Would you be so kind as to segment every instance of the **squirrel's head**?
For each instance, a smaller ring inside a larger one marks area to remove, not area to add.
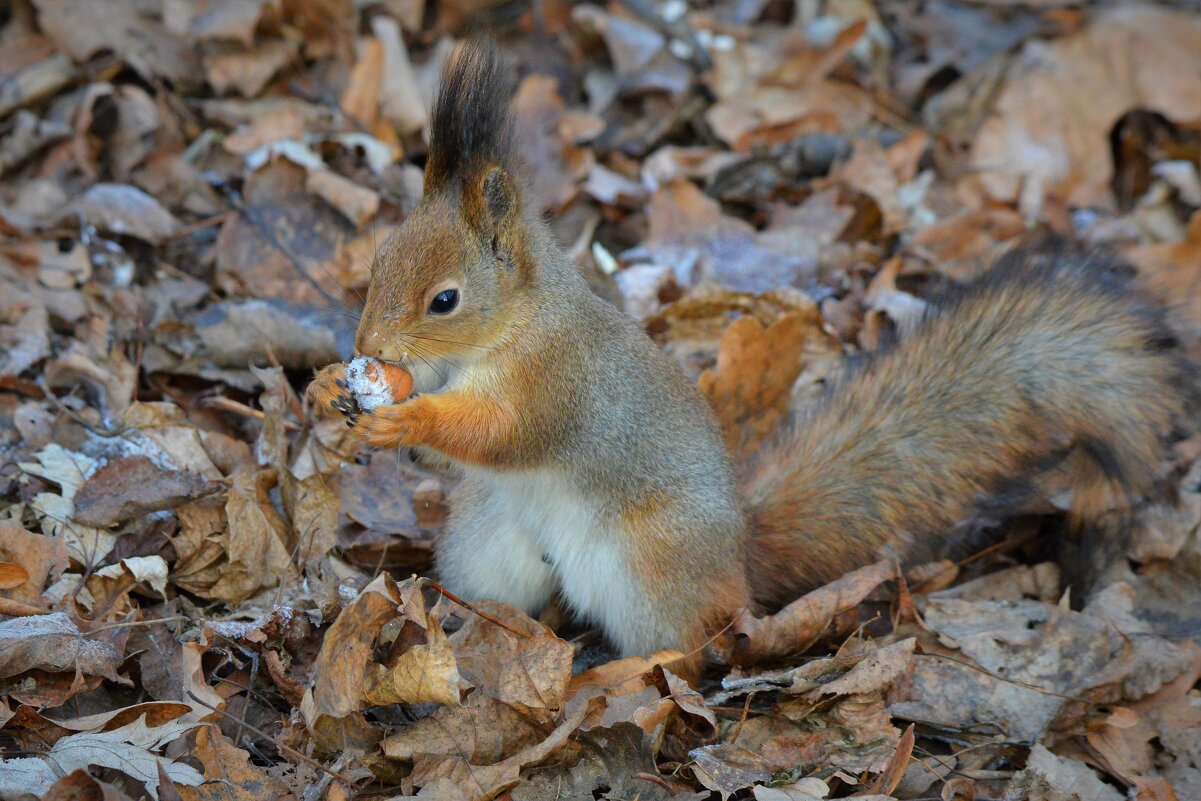
[[[419,373],[424,366],[438,375],[444,384],[448,371],[482,356],[519,314],[515,314],[534,266],[530,249],[531,237],[512,151],[509,107],[512,96],[510,73],[492,46],[478,41],[461,44],[448,60],[431,119],[430,145],[422,201],[375,256],[367,298],[356,336],[357,352],[388,361],[403,361]]]

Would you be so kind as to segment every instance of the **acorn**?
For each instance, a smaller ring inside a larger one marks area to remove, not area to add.
[[[349,389],[360,409],[369,412],[380,406],[401,403],[413,393],[413,378],[410,373],[397,365],[361,355],[346,365],[346,378]]]

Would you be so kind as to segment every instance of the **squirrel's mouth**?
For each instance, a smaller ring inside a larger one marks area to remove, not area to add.
[[[461,367],[444,357],[420,356],[412,352],[404,352],[400,361],[393,362],[407,371],[412,375],[414,383],[414,391],[423,394],[435,393],[446,387],[461,371]]]

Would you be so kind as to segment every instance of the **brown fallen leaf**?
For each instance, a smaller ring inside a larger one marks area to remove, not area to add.
[[[222,140],[222,148],[235,155],[244,156],[263,146],[284,140],[300,138],[305,132],[305,120],[303,115],[294,108],[284,107],[267,112],[241,127]]]
[[[225,515],[229,522],[224,548],[227,562],[220,571],[218,580],[208,591],[210,596],[231,603],[246,599],[261,589],[296,579],[296,568],[291,558],[292,532],[275,507],[269,493],[276,483],[276,472],[266,468],[255,473],[242,473],[233,478],[225,507]]]
[[[18,707],[9,723],[12,730],[27,743],[53,744],[63,737],[82,732],[99,732],[117,729],[143,718],[147,726],[156,727],[176,719],[192,710],[189,705],[182,703],[151,701],[80,717],[66,718],[51,718],[31,706],[23,705]]]
[[[819,312],[814,308],[808,316],[798,312],[787,312],[766,328],[754,316],[746,315],[735,320],[721,337],[716,366],[701,373],[698,386],[712,405],[722,428],[727,448],[737,461],[745,459],[767,436],[776,431],[789,409],[792,388],[804,365],[803,356],[807,340],[815,333],[822,336]]]
[[[813,643],[838,615],[857,606],[866,596],[882,583],[893,577],[895,568],[892,562],[885,560],[856,570],[804,596],[773,615],[760,618],[745,613],[736,621],[732,629],[734,640],[731,656],[738,663],[749,663],[799,652]]]
[[[310,728],[322,717],[343,718],[369,705],[404,702],[419,703],[430,701],[457,705],[459,698],[459,674],[454,656],[436,617],[427,614],[416,583],[410,580],[398,586],[386,573],[366,587],[353,602],[343,609],[326,635],[314,666],[316,680],[303,708]],[[385,624],[398,618],[405,622],[385,664],[375,664],[372,659],[376,637]]]
[[[218,282],[230,294],[275,299],[301,306],[329,308],[338,289],[333,280],[321,271],[322,266],[334,258],[341,244],[353,240],[351,227],[340,214],[305,188],[306,169],[277,157],[247,177],[244,189],[245,210],[223,223],[216,247]]]
[[[0,596],[25,604],[40,606],[42,602],[42,592],[48,580],[61,574],[67,567],[67,552],[65,543],[62,539],[29,532],[14,520],[0,521],[0,560],[17,568],[26,578],[14,584],[17,573],[5,571],[11,586],[0,586]]]
[[[636,798],[642,801],[666,801],[670,799],[699,801],[679,779],[659,774],[652,747],[642,730],[630,723],[594,727],[580,732],[572,738],[572,745],[584,751],[578,761],[546,766],[523,777],[521,783],[509,790],[513,801],[543,801],[548,798],[581,799],[607,794],[613,798]]]
[[[802,293],[785,291],[756,294],[703,288],[691,292],[647,319],[645,325],[652,337],[692,375],[697,376],[716,362],[721,338],[733,321],[742,315],[753,315],[765,328],[784,315],[795,311],[809,317],[814,306],[812,299]],[[827,339],[836,349],[838,344]]]
[[[399,588],[406,623],[384,663],[371,665],[363,697],[364,706],[378,706],[396,703],[437,703],[449,706],[459,706],[462,682],[455,654],[437,616],[427,613],[419,587],[414,582]]]
[[[385,59],[385,48],[378,38],[372,37],[360,41],[358,56],[353,66],[346,86],[341,95],[340,105],[344,113],[361,124],[370,128],[375,121],[378,114]]]
[[[101,781],[90,775],[85,768],[79,768],[61,778],[41,797],[41,801],[130,801],[130,797],[113,785]]]
[[[514,99],[514,122],[517,146],[524,161],[529,164],[534,180],[530,190],[530,201],[536,208],[555,210],[567,205],[579,191],[579,184],[589,173],[595,161],[591,151],[580,147],[563,135],[560,123],[565,117],[566,104],[558,92],[555,79],[542,75],[530,75],[523,80]]]
[[[529,746],[500,761],[486,765],[471,764],[460,756],[422,756],[415,759],[412,777],[414,784],[423,787],[435,782],[452,781],[460,787],[459,792],[471,801],[487,801],[518,782],[521,769],[544,761],[561,749],[575,731],[580,728],[595,725],[603,714],[605,706],[604,698],[598,697],[578,706],[572,716],[565,719],[540,742]]]
[[[87,479],[76,494],[74,519],[89,526],[106,527],[151,513],[174,508],[211,491],[213,487],[204,478],[188,472],[164,469],[143,455],[111,460]]]
[[[859,129],[871,113],[870,97],[856,87],[829,79],[828,75],[864,35],[867,26],[861,21],[845,28],[825,47],[813,47],[800,30],[772,31],[772,35],[754,37],[713,53],[715,65],[708,82],[719,101],[706,110],[706,119],[720,138],[728,143],[749,149],[755,145],[753,134],[765,128],[789,124],[792,136],[808,132],[836,132]]]
[[[16,676],[31,670],[40,670],[53,673],[66,671],[103,677],[121,684],[130,684],[116,672],[123,660],[123,656],[115,647],[104,641],[86,638],[83,632],[65,614],[57,612],[49,615],[18,618],[0,621],[0,679]]]
[[[113,178],[122,182],[129,180],[135,168],[144,162],[156,150],[158,134],[163,127],[163,121],[155,102],[144,89],[131,85],[113,86],[106,84],[93,84],[88,90],[75,121],[75,135],[73,149],[79,163],[95,180],[100,174],[100,157],[104,156]]]
[[[619,696],[640,690],[647,686],[646,675],[656,665],[667,664],[683,655],[677,651],[659,651],[647,657],[634,656],[617,659],[595,667],[572,676],[569,682],[566,694],[568,700],[585,688],[593,686],[610,695]]]
[[[512,754],[541,742],[553,728],[554,720],[549,723],[532,721],[514,708],[483,693],[473,693],[467,697],[462,706],[440,706],[430,715],[388,736],[383,743],[384,755],[389,759],[409,763],[423,757],[439,756],[461,758],[473,765],[493,764]]]
[[[376,192],[328,170],[310,170],[307,175],[305,186],[307,190],[324,200],[339,211],[356,229],[360,229],[376,215],[380,204],[380,197]]]
[[[965,281],[972,279],[995,259],[1001,246],[1025,232],[1027,227],[1020,214],[1012,209],[1004,207],[993,207],[963,214],[936,222],[917,231],[910,242],[910,246],[929,259],[935,269],[954,280]]]
[[[141,7],[119,0],[98,0],[81,5],[70,0],[37,0],[38,23],[74,60],[83,62],[101,50],[110,50],[148,79],[165,76],[180,88],[196,87],[202,80],[197,57],[185,40],[172,34],[161,22],[158,13],[144,13]]]
[[[421,131],[427,124],[426,104],[401,33],[399,24],[388,16],[379,15],[372,18],[371,23],[372,30],[383,49],[382,77],[379,89],[379,112],[394,128],[401,137]]]
[[[269,81],[295,57],[299,49],[299,41],[291,38],[277,38],[264,41],[250,48],[234,47],[230,48],[220,47],[206,54],[204,58],[205,72],[209,82],[217,92],[222,94],[233,90],[245,97],[252,97],[258,94]]]
[[[179,221],[154,198],[134,186],[123,184],[98,183],[91,187],[65,210],[65,215],[75,219],[81,218],[101,230],[117,235],[132,236],[153,244],[159,244],[177,231],[180,225]]]
[[[227,0],[223,2],[194,3],[189,0],[165,0],[163,4],[163,18],[165,26],[174,33],[193,41],[237,41],[246,46],[253,44],[255,31],[268,6],[273,5],[269,0]]]
[[[892,757],[887,766],[870,788],[868,792],[891,795],[903,777],[909,763],[915,744],[915,724],[911,723],[906,729],[901,738]]]
[[[874,200],[883,214],[884,235],[892,235],[910,227],[911,205],[901,198],[901,189],[916,175],[916,164],[929,142],[929,136],[923,131],[918,130],[886,150],[870,139],[856,141],[850,160],[834,168],[831,177],[868,195]]]
[[[0,590],[11,590],[19,587],[29,581],[30,575],[29,573],[22,565],[10,562],[0,562]]]
[[[1105,207],[1113,204],[1108,136],[1116,120],[1131,108],[1146,107],[1162,111],[1172,119],[1187,120],[1201,118],[1201,86],[1195,78],[1201,71],[1201,20],[1186,12],[1143,3],[1110,8],[1097,14],[1081,31],[1050,42],[1029,40],[1009,66],[1003,88],[985,112],[987,116],[971,140],[968,164],[974,175],[967,179],[995,201],[1015,202],[1023,192],[1026,205],[1040,209],[1044,192],[1075,206]]]
[[[530,635],[522,638],[474,614],[468,615],[464,624],[451,638],[462,674],[476,689],[515,709],[520,714],[542,725],[557,719],[565,703],[573,653],[572,646],[553,634],[550,629],[535,622],[515,608],[495,602],[484,601],[473,605],[478,609]]]
[[[1103,782],[1085,763],[1058,756],[1040,744],[1035,744],[1028,757],[1026,770],[1045,781],[1047,788],[1055,793],[1042,796],[1030,795],[1031,801],[1066,801],[1070,798],[1088,799],[1092,801],[1120,801],[1124,797],[1117,790]]]
[[[337,543],[338,499],[325,476],[314,474],[296,483],[295,500],[290,511],[293,538],[297,546],[296,560],[299,564],[311,565],[331,552]]]
[[[716,744],[693,750],[689,755],[693,761],[692,770],[700,782],[709,789],[718,793],[724,801],[740,790],[769,781],[773,772],[762,757],[738,746],[727,744]]]
[[[0,280],[0,376],[17,376],[28,368],[50,355],[49,342],[49,316],[45,305],[34,295],[12,283]]]
[[[116,770],[143,784],[150,797],[158,801],[157,789],[160,767],[178,784],[196,785],[202,781],[202,776],[189,765],[156,753],[189,731],[202,725],[198,720],[186,715],[157,725],[150,725],[143,717],[116,729],[96,732],[83,732],[60,738],[52,748],[37,757],[7,761],[5,765],[6,771],[0,778],[10,786],[0,789],[8,795],[7,789],[18,787],[39,797],[50,789],[63,772],[95,766]]]
[[[759,242],[754,228],[749,223],[723,212],[719,203],[688,181],[676,180],[653,194],[646,210],[650,229],[645,245],[655,262],[672,266],[678,283],[685,286],[694,286],[709,280],[734,290],[761,293],[795,285],[810,268],[806,260],[769,249]]]
[[[266,773],[263,769],[251,763],[249,753],[239,748],[216,727],[207,726],[197,729],[191,754],[203,767],[205,782],[192,786],[181,786],[177,788],[182,801],[282,801],[292,798],[284,783]]]

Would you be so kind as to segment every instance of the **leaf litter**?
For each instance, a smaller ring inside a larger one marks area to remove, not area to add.
[[[1201,439],[1181,439],[1161,469],[1162,497],[1105,523],[1130,544],[1092,565],[1091,593],[1082,595],[1078,559],[1052,559],[1035,534],[1068,529],[1057,511],[1008,523],[975,555],[903,568],[887,560],[860,569],[764,618],[745,614],[709,646],[719,663],[695,689],[673,675],[674,651],[617,660],[589,630],[486,601],[465,606],[436,583],[431,560],[454,479],[392,452],[358,453],[340,425],[312,420],[297,395],[316,368],[348,356],[375,248],[419,200],[429,103],[449,47],[471,27],[489,27],[521,65],[517,140],[536,175],[532,197],[598,292],[623,306],[694,379],[713,406],[737,462],[815,399],[851,357],[904,334],[941,282],[965,280],[1030,232],[1050,231],[1121,250],[1169,304],[1184,348],[1201,357],[1201,17],[1187,4],[778,2],[443,3],[256,0],[70,3],[18,0],[0,19],[0,529],[0,799],[759,799],[1180,799],[1201,797],[1201,628],[1196,577],[1201,561]]]

